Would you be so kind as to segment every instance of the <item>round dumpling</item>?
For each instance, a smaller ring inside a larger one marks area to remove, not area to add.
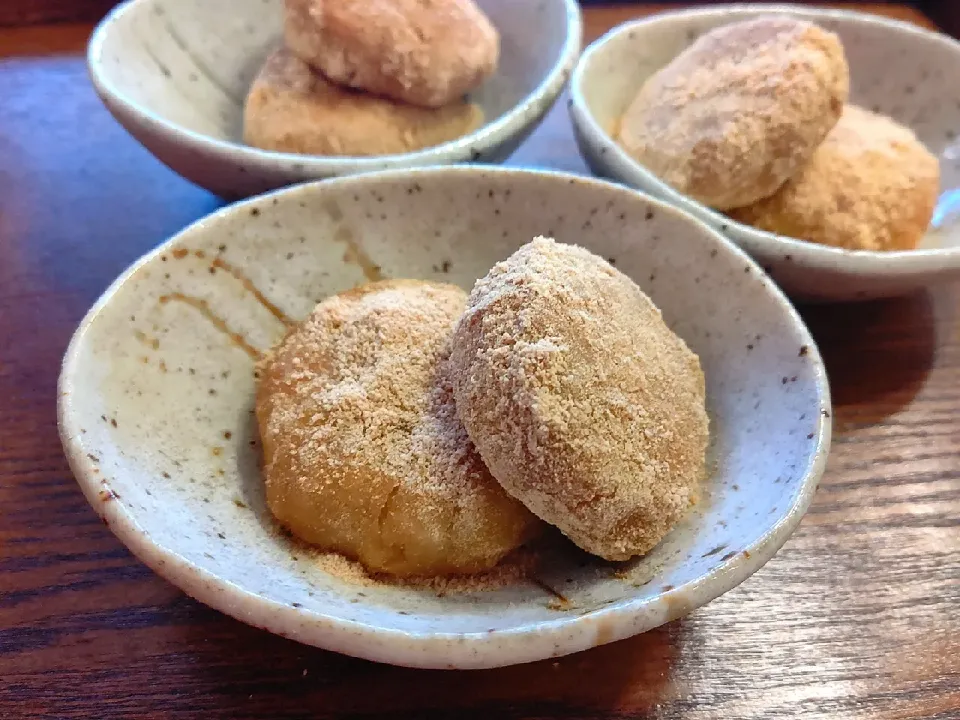
[[[624,560],[651,550],[694,504],[704,473],[708,433],[704,379],[697,356],[665,324],[658,309],[637,285],[602,259],[581,248],[538,238],[498,265],[476,284],[454,334],[451,362],[458,413],[488,467],[504,488],[542,519],[554,525],[582,549],[610,560]]]
[[[477,105],[460,100],[438,109],[413,106],[343,88],[332,83],[284,48],[270,56],[250,89],[244,110],[244,140],[248,145],[271,151],[324,156],[376,156],[413,152],[457,139],[474,131],[483,124],[483,112]]]
[[[287,45],[295,54],[336,83],[417,106],[440,107],[456,100],[479,85],[496,70],[499,54],[499,34],[488,18],[472,0],[286,0],[285,39]]]
[[[838,120],[849,93],[849,70],[839,37],[812,24],[783,15],[762,17],[709,30],[646,82],[620,121],[619,141],[626,151],[665,183],[710,207],[722,210],[747,205],[772,194],[807,162]]]
[[[452,328],[464,307],[466,294],[455,286],[412,281],[387,281],[364,286],[323,300],[308,319],[288,335],[261,365],[256,408],[264,449],[267,504],[279,522],[304,541],[361,561],[369,570],[401,576],[436,576],[473,573],[488,569],[530,537],[539,524],[535,517],[501,488],[485,467],[457,416],[446,362]]]
[[[914,249],[926,233],[938,200],[940,188],[939,162],[909,129],[890,119],[848,104],[840,121],[814,155],[811,161],[773,195],[750,206],[729,211],[732,218],[760,229],[813,242],[854,250],[892,251]]]

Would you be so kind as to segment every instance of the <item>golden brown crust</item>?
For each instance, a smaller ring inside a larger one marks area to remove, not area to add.
[[[359,560],[371,571],[408,576],[429,576],[479,572],[493,567],[501,558],[524,542],[540,523],[502,490],[487,470],[458,419],[446,367],[451,330],[464,305],[466,294],[455,286],[413,281],[384,281],[359,288],[324,300],[304,323],[288,335],[261,366],[256,405],[264,452],[267,502],[275,517],[303,540]]]
[[[495,478],[539,517],[553,524],[584,550],[611,560],[625,560],[652,549],[693,504],[704,471],[708,426],[704,403],[704,380],[697,356],[665,325],[657,308],[630,279],[584,249],[538,238],[498,265],[476,285],[454,334],[451,362],[458,413]]]
[[[811,162],[772,196],[751,206],[729,212],[731,217],[764,230],[823,244],[855,250],[903,250],[915,248],[927,231],[939,194],[939,163],[910,130],[885,117],[848,104],[840,121],[814,155]]]
[[[286,0],[285,35],[287,46],[297,55],[337,83],[419,106],[439,107],[455,101],[476,87],[495,72],[499,54],[499,34],[473,0]]]
[[[269,57],[249,92],[244,113],[244,141],[249,145],[272,151],[329,156],[375,156],[412,152],[457,139],[477,129],[483,122],[482,110],[473,104],[459,100],[439,109],[417,107],[341,88],[326,79],[285,49],[280,49]]]
[[[619,139],[626,151],[666,183],[706,205],[723,210],[752,203],[773,193],[808,160],[838,119],[849,92],[849,73],[840,38],[811,24],[781,15],[729,24],[704,34],[670,63],[648,79],[621,119]]]

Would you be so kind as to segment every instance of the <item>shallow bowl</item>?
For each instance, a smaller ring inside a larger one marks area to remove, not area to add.
[[[825,463],[830,437],[830,400],[824,366],[805,326],[784,296],[754,262],[722,236],[672,207],[612,183],[567,175],[506,169],[441,168],[358,176],[299,186],[225,208],[190,227],[141,259],[112,285],[83,320],[66,353],[59,386],[60,433],[70,464],[88,500],[117,536],[147,565],[197,599],[252,625],[317,646],[378,661],[419,667],[490,668],[563,655],[643,632],[693,610],[735,586],[764,564],[788,538],[809,504]],[[376,277],[446,280],[468,288],[495,263],[540,233],[585,246],[615,263],[650,294],[672,326],[700,356],[707,380],[712,445],[703,502],[648,556],[617,565],[596,561],[565,545],[546,559],[533,576],[494,590],[438,593],[430,589],[368,582],[330,571],[330,565],[275,531],[264,501],[253,416],[254,356],[276,343],[286,328],[279,318],[304,318],[318,300]]]
[[[486,125],[458,140],[418,152],[370,158],[309,156],[266,151],[241,144],[244,98],[265,57],[281,43],[283,0],[129,0],[110,13],[92,35],[88,50],[88,69],[97,92],[114,117],[157,158],[182,176],[224,198],[240,198],[304,181],[377,170],[478,161],[493,163],[504,161],[537,126],[564,87],[581,47],[581,17],[577,0],[477,0],[501,33],[501,56],[498,72],[471,96],[485,111]]]
[[[582,156],[595,173],[643,190],[682,209],[727,235],[761,264],[789,295],[800,301],[849,301],[907,294],[935,283],[960,279],[960,213],[956,212],[960,195],[960,105],[955,100],[955,78],[960,75],[960,42],[914,25],[864,13],[783,5],[738,4],[664,13],[619,26],[585,50],[571,78],[570,111]],[[737,222],[671,188],[627,155],[611,137],[612,128],[645,80],[706,31],[720,25],[771,13],[783,13],[811,21],[840,35],[851,70],[851,102],[888,115],[911,128],[941,162],[941,199],[930,230],[918,250],[893,252],[851,251],[807,242],[759,230]]]

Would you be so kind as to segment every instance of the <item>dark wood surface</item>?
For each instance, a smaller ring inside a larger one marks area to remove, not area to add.
[[[89,26],[1,31],[0,110],[0,718],[319,718],[384,716],[408,718],[650,718],[694,720],[779,718],[904,720],[960,718],[960,288],[940,288],[914,297],[859,306],[825,307],[805,312],[828,362],[836,404],[835,450],[812,509],[793,538],[771,562],[743,585],[688,617],[636,638],[556,661],[497,671],[446,673],[395,669],[326,653],[252,629],[194,602],[147,570],[102,526],[73,481],[62,455],[55,426],[55,384],[60,359],[74,327],[94,299],[126,265],[182,226],[219,206],[217,200],[167,171],[115,124],[93,95],[78,53]],[[560,106],[513,162],[582,171],[564,111]],[[589,37],[639,10],[588,10]],[[883,11],[925,22],[907,9],[885,6]]]
[[[118,4],[118,0],[0,0],[0,26],[17,26],[29,24],[70,21],[95,21],[102,17],[111,7]]]

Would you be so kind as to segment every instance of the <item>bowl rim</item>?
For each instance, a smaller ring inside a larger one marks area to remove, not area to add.
[[[96,26],[87,44],[86,57],[87,72],[98,95],[111,111],[114,104],[123,113],[154,133],[174,137],[188,149],[194,151],[210,150],[237,162],[268,170],[278,169],[303,174],[318,173],[333,175],[407,167],[413,164],[428,165],[441,161],[456,162],[471,160],[495,147],[505,139],[517,135],[546,113],[563,90],[582,49],[583,21],[578,0],[560,0],[565,8],[566,32],[558,57],[536,86],[517,103],[499,117],[465,136],[422,150],[407,153],[378,156],[320,156],[262,150],[237,141],[219,139],[174,123],[134,100],[117,88],[103,71],[103,49],[117,20],[154,0],[125,0],[110,11]]]
[[[57,411],[59,436],[71,469],[90,504],[114,534],[145,565],[195,599],[241,621],[303,643],[370,660],[411,667],[472,669],[497,667],[561,656],[647,631],[707,603],[744,581],[772,558],[796,528],[810,504],[826,465],[832,434],[832,404],[826,370],[816,343],[797,311],[782,292],[739,247],[707,225],[667,203],[609,181],[564,172],[519,168],[460,166],[435,166],[410,170],[394,170],[301,183],[229,205],[190,224],[132,263],[103,293],[86,314],[71,339],[63,359],[58,382]],[[767,295],[807,346],[819,407],[816,432],[803,441],[809,443],[806,466],[795,497],[759,538],[732,558],[718,564],[701,577],[676,588],[642,600],[634,598],[578,616],[559,616],[556,620],[524,624],[511,629],[487,633],[413,632],[345,619],[267,599],[226,580],[152,539],[120,499],[104,504],[98,494],[109,486],[89,457],[72,403],[73,387],[84,378],[78,372],[79,358],[87,333],[113,297],[132,276],[187,237],[226,216],[246,216],[252,207],[274,199],[319,194],[329,187],[365,186],[455,174],[489,182],[490,178],[538,178],[630,194],[685,223],[760,276]],[[597,629],[585,639],[582,630],[593,627]],[[533,634],[539,642],[528,642]]]
[[[943,34],[923,28],[910,22],[850,9],[828,8],[786,3],[771,4],[747,3],[731,3],[665,11],[617,25],[593,42],[583,51],[571,76],[569,109],[572,121],[594,143],[612,153],[632,177],[616,172],[621,181],[639,189],[638,178],[649,188],[655,188],[658,196],[712,226],[722,228],[723,234],[731,233],[751,252],[780,253],[802,260],[805,266],[896,278],[934,270],[944,270],[944,260],[951,260],[950,268],[960,271],[960,247],[922,248],[890,251],[854,250],[824,245],[758,229],[738,221],[674,189],[627,154],[596,120],[584,95],[585,75],[601,50],[612,40],[639,29],[650,30],[653,26],[696,17],[714,17],[787,13],[815,22],[819,18],[860,25],[871,25],[908,36],[917,41],[937,43],[960,56],[960,42]]]

